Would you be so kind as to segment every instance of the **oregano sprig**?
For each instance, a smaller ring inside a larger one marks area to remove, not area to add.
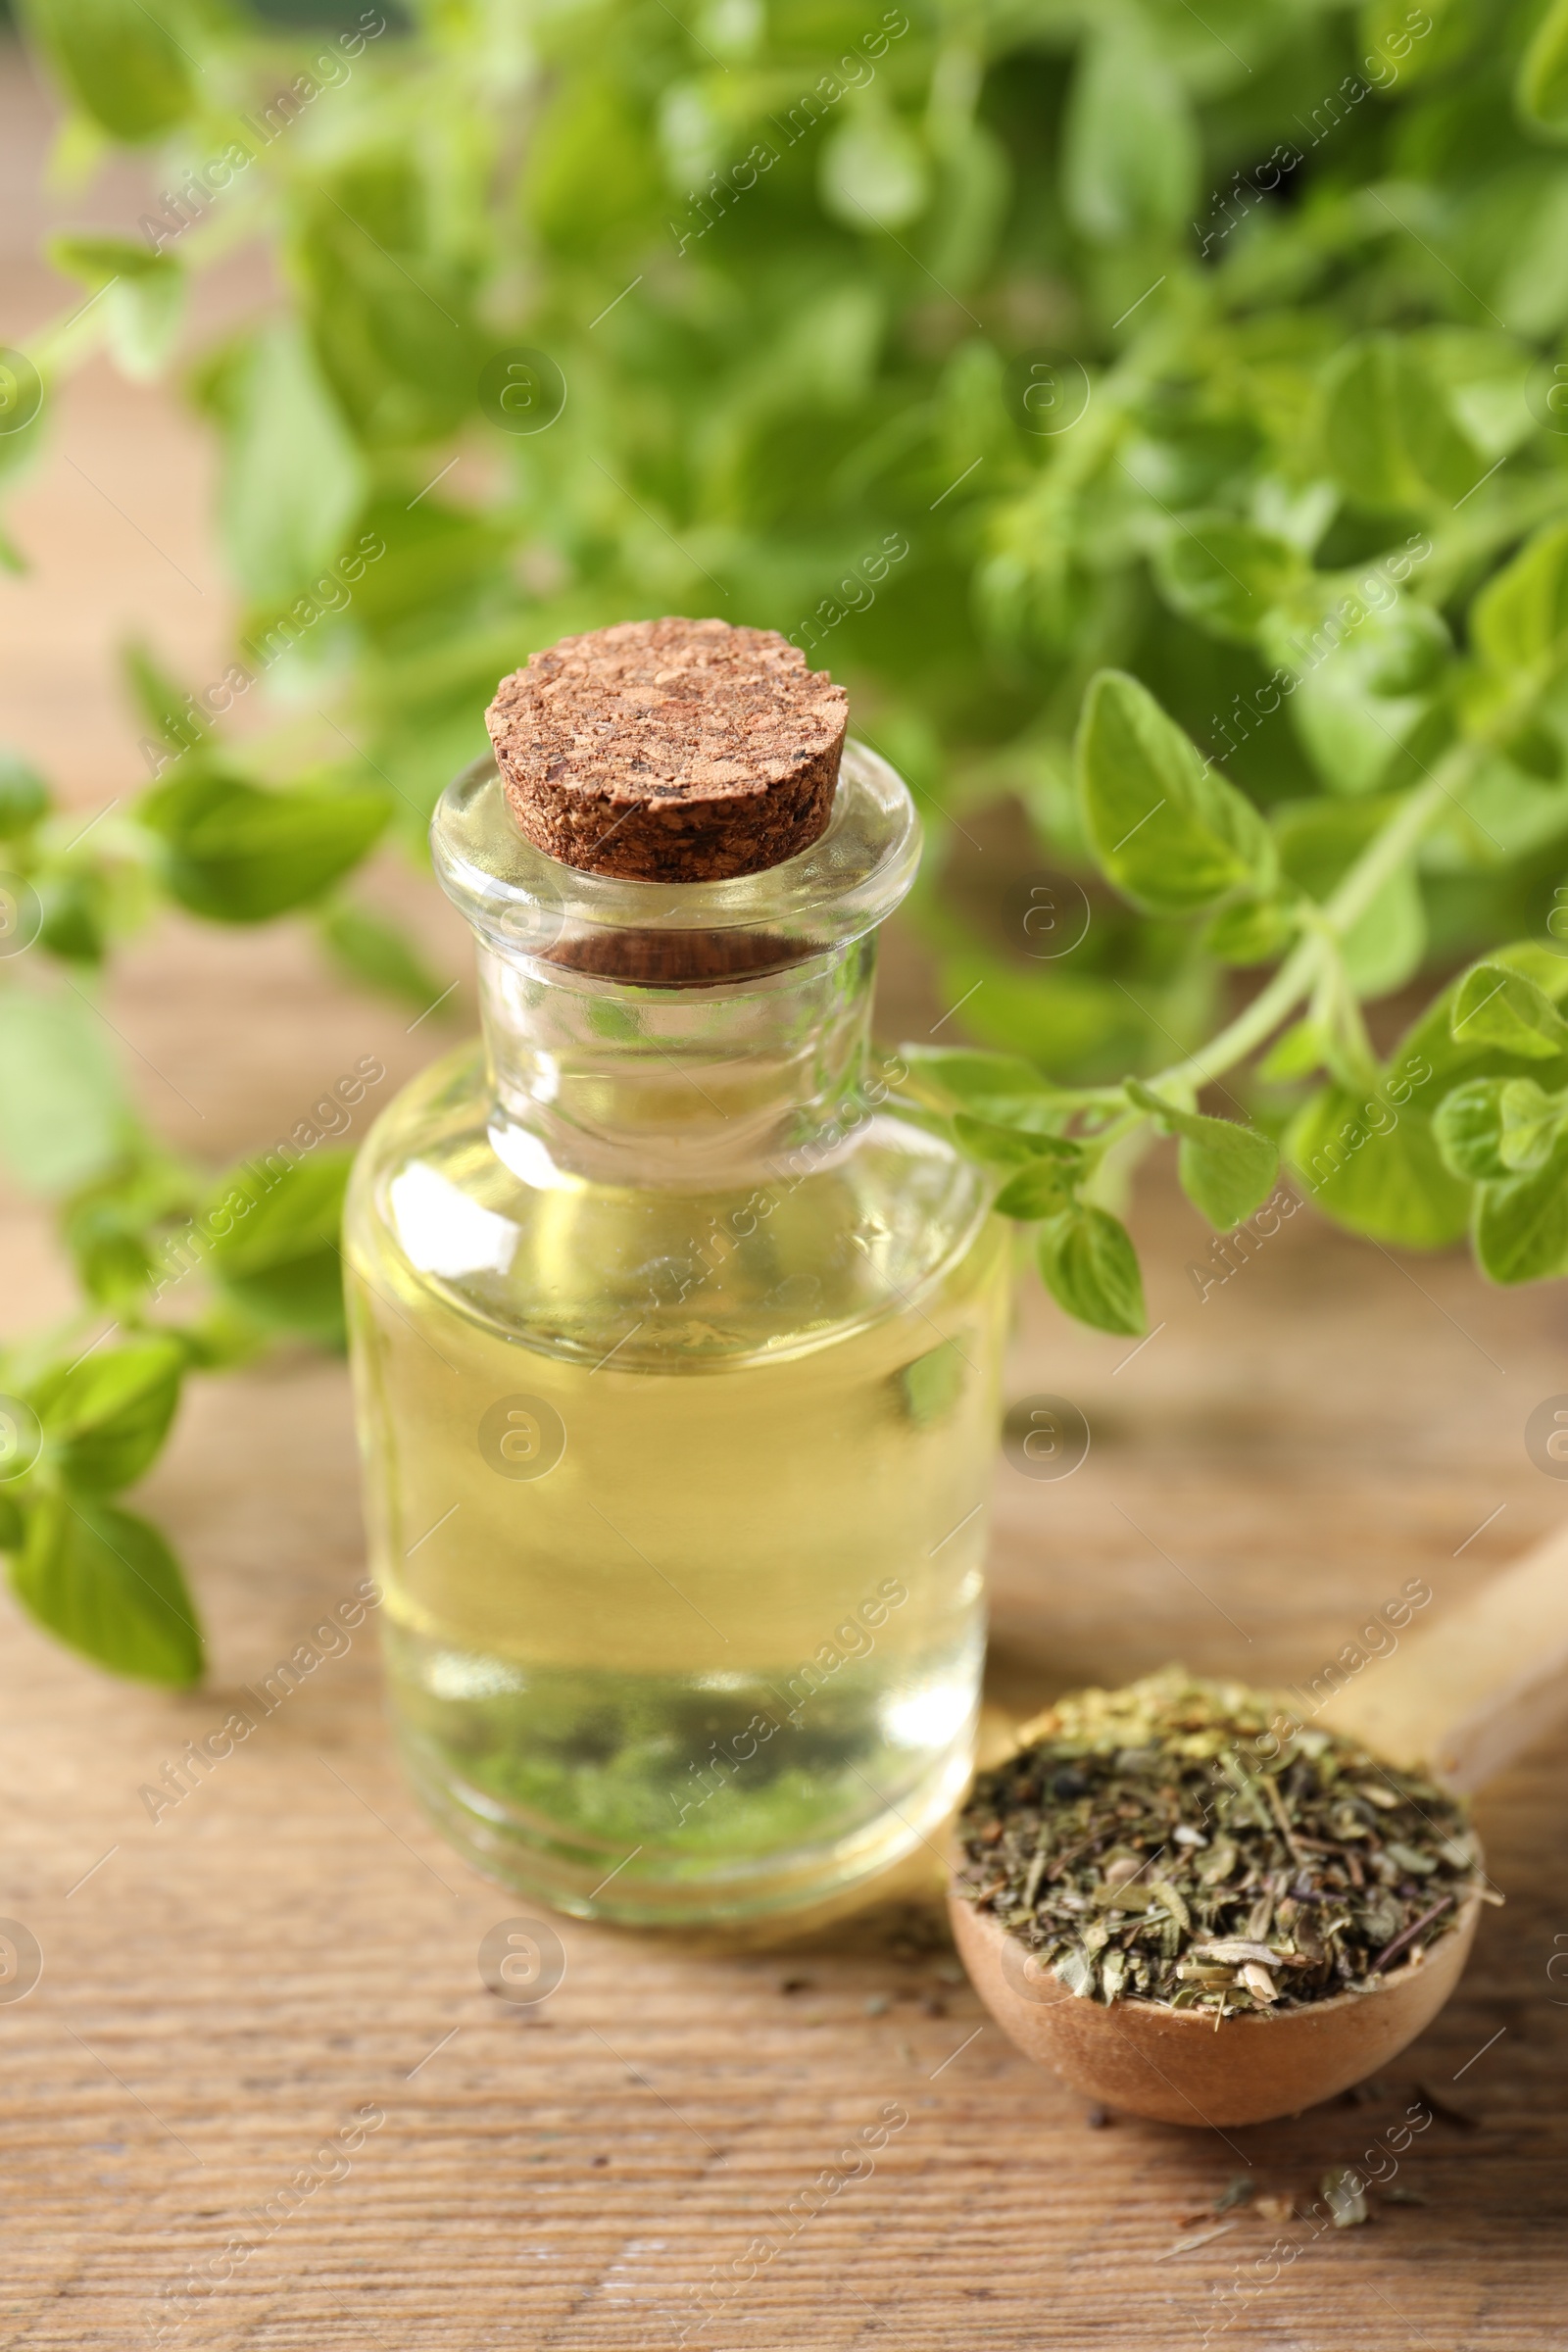
[[[195,1614],[160,1537],[120,1498],[160,1445],[171,1396],[286,1333],[332,1345],[339,1312],[332,1231],[346,1158],[319,1152],[274,1186],[190,1164],[135,1116],[99,1005],[121,946],[171,906],[219,924],[304,921],[335,970],[423,1012],[444,988],[359,877],[378,842],[417,846],[435,794],[483,744],[494,679],[563,633],[667,610],[773,625],[851,685],[857,725],[909,776],[931,835],[917,909],[952,1012],[947,1051],[906,1052],[909,1099],[981,1164],[1063,1308],[1120,1336],[1146,1327],[1142,1279],[1122,1212],[1136,1159],[1168,1141],[1197,1212],[1224,1231],[1286,1171],[1327,1216],[1385,1245],[1443,1248],[1469,1230],[1482,1271],[1506,1283],[1568,1273],[1568,287],[1540,243],[1568,202],[1568,7],[1511,0],[1489,9],[1258,0],[1217,31],[1187,9],[824,17],[785,0],[685,13],[635,0],[527,15],[526,34],[418,0],[395,28],[374,6],[308,34],[188,0],[26,0],[25,24],[68,112],[60,153],[84,183],[116,149],[146,168],[146,211],[53,239],[60,305],[5,378],[0,485],[49,458],[61,383],[100,350],[130,376],[179,375],[217,444],[215,530],[241,604],[232,660],[217,677],[175,677],[163,646],[126,649],[141,782],[84,830],[24,760],[0,762],[0,1157],[58,1211],[83,1305],[0,1364],[0,1537],[26,1606],[105,1665],[172,1680],[196,1672]],[[277,292],[206,343],[196,295],[215,264],[253,243]]]

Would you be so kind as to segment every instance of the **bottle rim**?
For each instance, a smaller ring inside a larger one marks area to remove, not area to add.
[[[907,787],[889,762],[853,737],[846,744],[830,820],[818,840],[795,857],[754,874],[708,882],[657,884],[587,872],[557,860],[526,838],[515,823],[493,757],[482,757],[458,773],[438,802],[430,826],[431,858],[440,885],[487,946],[504,956],[561,961],[562,945],[622,931],[668,934],[756,932],[801,956],[847,947],[882,923],[907,894],[918,864],[922,831]]]

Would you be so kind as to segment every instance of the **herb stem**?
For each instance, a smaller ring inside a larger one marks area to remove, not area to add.
[[[1422,785],[1410,793],[1345,877],[1324,906],[1325,921],[1341,938],[1364,915],[1379,892],[1405,861],[1445,802],[1453,803],[1470,780],[1484,745],[1469,741],[1453,748]]]
[[[1224,1029],[1199,1053],[1163,1070],[1146,1082],[1156,1092],[1176,1083],[1204,1082],[1231,1068],[1262,1043],[1299,1000],[1308,994],[1316,979],[1323,953],[1322,940],[1312,936],[1298,944],[1264,990]]]
[[[1454,1902],[1454,1894],[1450,1890],[1383,1947],[1372,1960],[1369,1974],[1380,1975],[1392,1959],[1397,1955],[1420,1934]]]
[[[1319,929],[1298,943],[1265,988],[1238,1016],[1199,1053],[1162,1071],[1148,1082],[1156,1091],[1177,1083],[1208,1080],[1229,1069],[1261,1045],[1294,1006],[1312,991],[1327,957],[1338,953],[1338,943],[1364,914],[1381,890],[1404,862],[1429,825],[1468,783],[1484,745],[1468,743],[1455,747],[1421,786],[1410,792],[1323,906]]]

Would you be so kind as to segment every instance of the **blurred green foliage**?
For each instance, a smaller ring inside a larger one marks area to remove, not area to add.
[[[144,650],[127,655],[150,786],[78,844],[24,767],[0,771],[0,818],[19,937],[0,991],[0,1148],[21,1177],[57,1196],[88,1297],[116,1312],[122,1353],[153,1346],[149,1267],[208,1195],[131,1117],[88,1004],[105,954],[167,897],[216,922],[310,913],[337,966],[414,1002],[427,975],[350,879],[385,828],[417,850],[435,795],[483,741],[496,677],[564,632],[669,611],[777,627],[851,685],[857,728],[908,774],[933,833],[917,908],[971,1050],[908,1054],[913,1097],[998,1172],[1002,1208],[1037,1228],[1041,1272],[1068,1310],[1118,1333],[1143,1329],[1143,1283],[1117,1209],[1133,1158],[1170,1135],[1189,1196],[1223,1230],[1257,1209],[1283,1157],[1325,1213],[1377,1240],[1436,1248],[1471,1227],[1482,1268],[1509,1283],[1568,1272],[1568,0],[424,0],[394,26],[374,9],[292,32],[220,0],[26,0],[30,35],[70,109],[60,166],[82,176],[118,144],[145,153],[159,189],[136,237],[73,235],[51,249],[74,290],[27,355],[45,388],[38,419],[0,435],[0,474],[47,445],[55,382],[100,341],[134,375],[178,366],[221,446],[217,529],[245,607],[232,669],[190,691]],[[56,1501],[83,1488],[50,1390],[87,1324],[18,1353],[7,1377],[43,1431],[15,1523],[23,1596],[70,1640],[143,1674],[195,1671],[159,1568],[132,1641],[83,1631],[126,1518],[98,1503],[66,1533]],[[214,1367],[281,1329],[331,1337],[333,1165],[284,1180],[247,1243],[203,1249],[183,1361]],[[274,256],[278,299],[214,350],[181,342],[188,280],[246,239]],[[1426,975],[1443,990],[1384,1054],[1361,1009]],[[274,728],[220,751],[221,716],[242,694],[276,702]]]

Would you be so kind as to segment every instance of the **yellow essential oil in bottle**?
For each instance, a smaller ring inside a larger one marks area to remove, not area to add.
[[[884,761],[851,744],[825,833],[806,852],[756,874],[672,887],[580,871],[550,858],[521,834],[488,760],[448,790],[432,827],[437,872],[478,935],[485,1036],[410,1086],[377,1125],[355,1173],[347,1237],[352,1345],[394,1717],[413,1784],[455,1845],[509,1886],[571,1913],[648,1923],[732,1922],[816,1902],[885,1868],[942,1823],[968,1773],[984,1633],[981,1574],[1009,1259],[982,1179],[942,1139],[894,1109],[866,1045],[875,928],[907,889],[919,848],[907,793]]]

